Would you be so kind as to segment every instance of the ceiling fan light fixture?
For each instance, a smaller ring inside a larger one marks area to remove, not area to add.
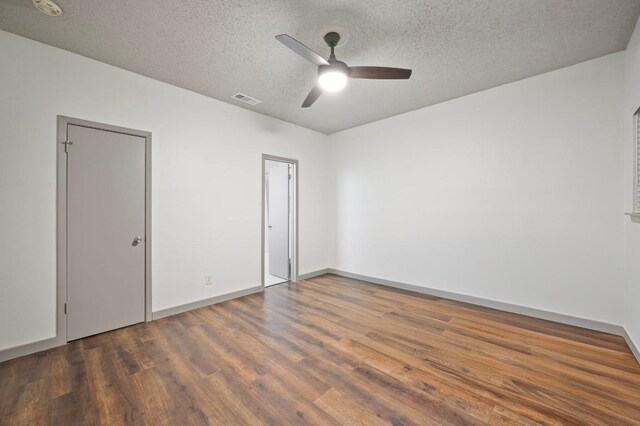
[[[346,86],[348,79],[347,73],[345,71],[337,69],[329,69],[325,71],[320,73],[318,80],[318,84],[324,91],[329,92],[338,92]]]

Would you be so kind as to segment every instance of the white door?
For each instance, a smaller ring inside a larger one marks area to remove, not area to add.
[[[269,273],[274,276],[289,280],[289,222],[290,188],[289,181],[290,175],[289,168],[289,164],[280,162],[273,162],[272,167],[268,168],[267,189],[267,219],[268,245]]]
[[[68,124],[67,130],[68,138],[73,144],[69,146],[67,171],[67,339],[72,340],[145,321],[145,138]]]

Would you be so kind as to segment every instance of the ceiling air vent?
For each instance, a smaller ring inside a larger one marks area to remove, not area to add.
[[[233,94],[232,98],[251,105],[256,105],[263,102],[254,98],[241,93],[238,93],[234,95]]]

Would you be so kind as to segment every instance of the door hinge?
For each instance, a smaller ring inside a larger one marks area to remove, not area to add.
[[[68,153],[69,151],[69,145],[71,145],[74,143],[71,141],[63,141],[65,142],[61,142],[64,146],[65,153]]]
[[[67,307],[67,303],[64,303],[64,314],[66,315],[68,311]]]

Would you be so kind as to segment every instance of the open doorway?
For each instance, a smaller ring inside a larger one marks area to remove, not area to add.
[[[264,287],[280,284],[296,279],[297,273],[297,181],[297,161],[263,154],[263,172],[262,247],[262,283]]]

